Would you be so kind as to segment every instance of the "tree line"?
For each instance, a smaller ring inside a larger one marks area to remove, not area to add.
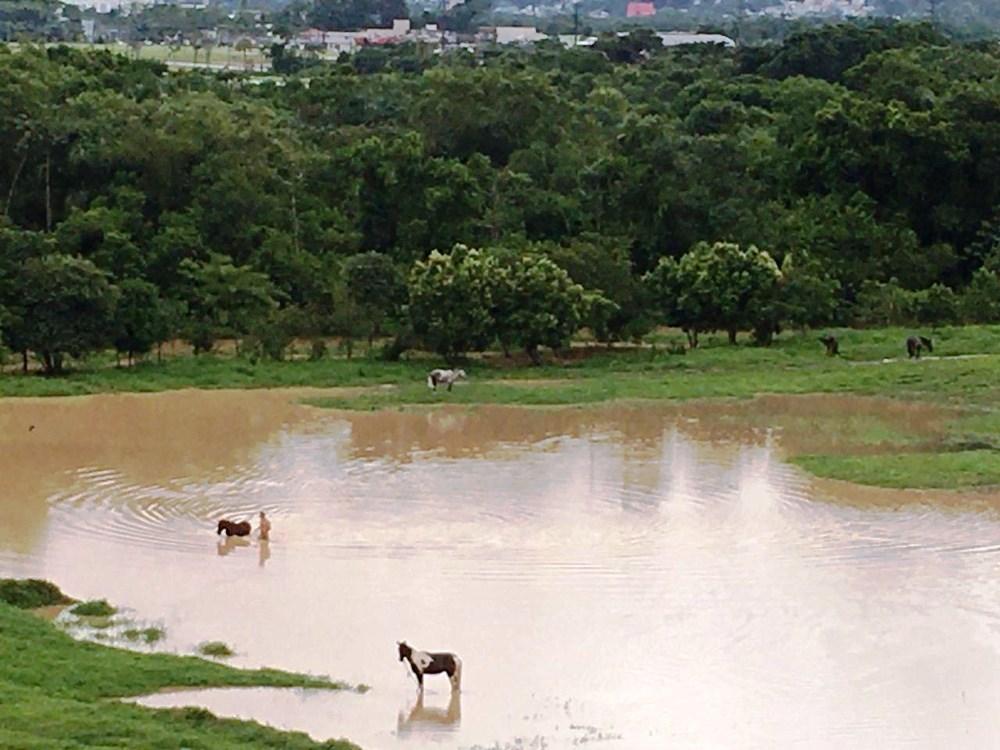
[[[169,72],[160,64],[65,48],[0,48],[0,328],[6,348],[57,372],[68,358],[111,344],[130,357],[180,336],[202,353],[222,337],[241,339],[253,355],[282,357],[292,337],[331,337],[370,342],[390,336],[387,357],[421,346],[451,357],[485,346],[521,347],[537,360],[541,347],[559,346],[584,325],[600,340],[629,340],[664,322],[684,328],[693,346],[704,330],[747,331],[762,345],[786,327],[1000,320],[1000,52],[996,43],[951,42],[926,25],[870,23],[810,29],[771,46],[731,49],[701,45],[664,49],[655,36],[606,37],[592,50],[565,50],[558,46],[435,55],[416,47],[381,50],[264,81],[199,71]]]

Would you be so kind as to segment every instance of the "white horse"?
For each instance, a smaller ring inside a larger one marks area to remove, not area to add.
[[[451,391],[454,383],[459,379],[464,379],[467,377],[466,372],[462,369],[455,370],[449,369],[434,369],[428,374],[427,383],[429,388],[436,391],[439,384],[446,385],[448,391]]]

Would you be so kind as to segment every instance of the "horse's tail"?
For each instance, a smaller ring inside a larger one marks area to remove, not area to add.
[[[452,678],[451,676],[452,689],[457,691],[461,689],[462,665],[462,661],[458,656],[454,656],[455,669]]]

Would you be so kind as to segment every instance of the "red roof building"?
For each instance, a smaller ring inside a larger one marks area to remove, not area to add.
[[[644,2],[635,1],[627,3],[626,16],[629,18],[654,16],[656,13],[656,8],[654,2]]]

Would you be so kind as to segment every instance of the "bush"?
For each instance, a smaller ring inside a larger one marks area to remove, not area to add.
[[[47,581],[38,579],[0,579],[0,600],[12,606],[23,609],[31,609],[40,607],[72,603],[74,600],[67,596],[55,585]]]
[[[935,284],[928,288],[915,293],[914,298],[917,321],[923,324],[952,324],[958,322],[959,314],[958,298],[952,289],[942,284]]]
[[[235,652],[226,643],[219,641],[202,642],[198,647],[198,652],[203,655],[218,658],[224,658],[233,656]]]
[[[916,293],[903,289],[895,278],[886,283],[869,281],[863,283],[854,308],[854,316],[858,324],[876,326],[907,325],[915,323],[916,313]]]
[[[116,613],[117,609],[109,604],[105,599],[99,600],[92,600],[80,603],[70,610],[72,614],[84,617],[107,617]]]

